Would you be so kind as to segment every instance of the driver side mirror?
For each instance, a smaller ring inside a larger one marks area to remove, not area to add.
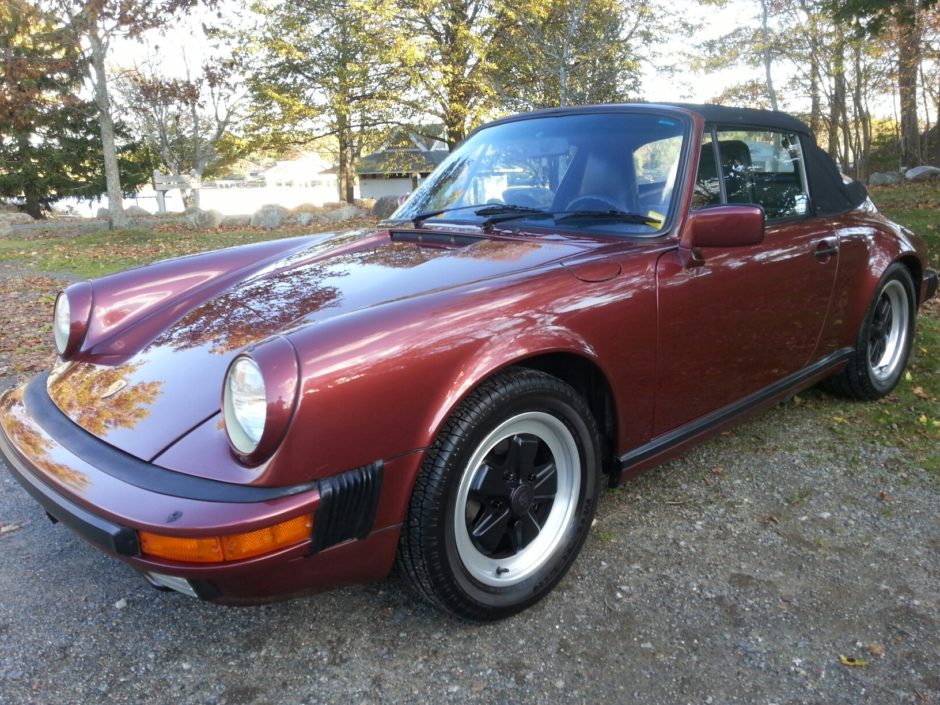
[[[726,248],[758,245],[763,241],[765,228],[765,213],[759,205],[729,204],[705,208],[693,212],[686,223],[681,239],[680,249],[684,252],[687,266],[697,266],[704,263],[698,248]]]

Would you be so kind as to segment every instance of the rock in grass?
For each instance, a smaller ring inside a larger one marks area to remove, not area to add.
[[[288,211],[280,205],[265,205],[254,213],[251,220],[251,226],[266,229],[273,229],[281,227],[284,224]]]

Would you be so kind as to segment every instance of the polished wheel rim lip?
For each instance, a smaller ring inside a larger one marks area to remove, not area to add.
[[[553,415],[542,412],[527,412],[508,419],[498,426],[479,444],[465,467],[457,493],[453,524],[457,553],[466,571],[476,580],[491,587],[508,587],[520,583],[533,575],[550,561],[574,520],[581,487],[581,464],[577,441],[565,423]],[[467,525],[466,513],[475,481],[484,470],[484,461],[499,443],[520,436],[535,436],[551,455],[556,468],[556,491],[550,510],[534,539],[513,555],[497,558],[487,555],[475,545]]]
[[[879,297],[875,307],[869,332],[868,351],[868,366],[872,377],[879,382],[886,382],[896,373],[903,359],[907,337],[909,322],[909,305],[907,293],[902,283],[895,279],[886,284]]]

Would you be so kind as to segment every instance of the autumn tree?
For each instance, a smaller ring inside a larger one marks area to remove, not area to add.
[[[494,56],[507,45],[507,26],[498,21],[497,0],[400,0],[401,13],[398,22],[402,37],[410,51],[402,52],[417,98],[402,101],[417,112],[431,115],[444,125],[445,139],[450,148],[461,142],[471,129],[479,124],[493,107],[493,90],[487,79]]]
[[[239,78],[235,75],[231,59],[213,57],[205,61],[198,74],[187,69],[185,77],[169,77],[162,74],[155,59],[150,59],[122,76],[117,83],[125,111],[135,130],[158,156],[164,168],[174,175],[191,174],[198,178],[217,171],[239,156],[237,151],[221,149],[223,140],[239,113],[245,94]]]
[[[79,97],[84,69],[81,52],[72,35],[60,24],[55,16],[26,0],[9,0],[0,6],[0,160],[0,196],[24,198],[26,212],[37,218],[56,200],[66,197],[94,197],[103,191],[100,163],[101,141],[95,130],[95,106]]]
[[[103,162],[112,227],[124,227],[129,223],[122,204],[124,192],[122,188],[115,128],[115,118],[106,61],[109,49],[114,41],[120,38],[138,39],[147,31],[164,26],[175,17],[192,10],[201,0],[42,0],[53,7],[86,54],[86,76],[93,88],[100,134]],[[214,4],[215,0],[202,0],[203,4]]]
[[[354,199],[355,166],[372,134],[400,118],[392,106],[406,91],[407,84],[392,26],[398,8],[389,0],[260,0],[252,7],[261,17],[260,25],[241,34],[240,64],[247,75],[252,98],[250,121],[263,146],[303,145],[321,137],[336,141],[340,198],[350,202]]]
[[[844,21],[856,24],[867,36],[879,36],[889,32],[896,38],[897,54],[897,84],[900,108],[901,150],[902,164],[909,167],[919,165],[922,161],[920,149],[920,129],[917,100],[918,76],[922,59],[922,23],[921,11],[936,6],[939,0],[830,0],[830,6],[837,21]]]
[[[493,55],[490,79],[500,106],[512,111],[521,111],[545,107],[621,101],[639,92],[640,64],[643,52],[652,39],[650,30],[654,9],[646,0],[623,2],[619,0],[529,0],[525,2],[505,3],[499,8],[496,20],[503,29],[502,47]]]

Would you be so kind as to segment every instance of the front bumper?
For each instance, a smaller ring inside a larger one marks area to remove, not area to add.
[[[199,597],[232,604],[253,603],[313,590],[383,578],[391,569],[397,544],[399,525],[382,501],[382,477],[390,468],[378,463],[300,486],[275,488],[246,486],[194,477],[155,466],[123,453],[85,432],[62,414],[46,394],[44,374],[26,386],[0,396],[0,455],[5,457],[13,475],[53,519],[60,522],[97,547],[125,561],[146,575],[169,576],[186,579]],[[137,531],[189,537],[213,536],[250,531],[311,512],[315,515],[311,540],[255,558],[224,563],[201,564],[174,562],[141,555]],[[399,459],[391,465],[409,464],[406,459]]]

